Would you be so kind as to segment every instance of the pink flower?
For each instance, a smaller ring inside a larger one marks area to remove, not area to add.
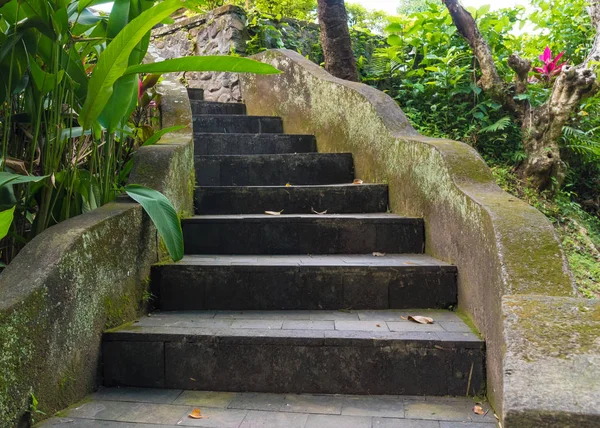
[[[558,75],[566,63],[557,64],[558,62],[563,55],[564,55],[564,51],[559,53],[555,58],[552,58],[552,53],[549,47],[547,45],[542,55],[539,56],[539,59],[545,64],[541,67],[535,67],[534,71],[535,70],[540,76],[543,80],[549,81]]]

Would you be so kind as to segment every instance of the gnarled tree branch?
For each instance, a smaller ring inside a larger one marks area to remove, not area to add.
[[[521,110],[507,90],[503,80],[499,75],[489,46],[481,34],[474,19],[469,12],[464,9],[457,0],[442,0],[447,8],[458,31],[461,35],[469,44],[480,66],[482,75],[478,82],[478,84],[487,94],[500,103],[508,110],[519,116],[521,115]]]

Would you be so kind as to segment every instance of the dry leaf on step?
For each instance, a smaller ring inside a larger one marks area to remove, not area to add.
[[[202,419],[203,417],[201,413],[200,409],[196,408],[192,410],[192,411],[188,416],[190,417],[188,418],[198,419]]]
[[[386,255],[386,253],[378,252],[373,252],[372,255],[376,257],[382,257]]]
[[[359,179],[354,179],[353,184],[358,185],[363,184],[363,180]]]
[[[476,404],[473,408],[473,412],[478,415],[483,415],[485,412],[483,408],[478,404]]]
[[[400,316],[400,319],[405,320],[407,320],[407,318],[403,316]]]
[[[408,320],[416,322],[422,324],[431,324],[433,323],[433,319],[429,317],[419,316],[408,316]]]
[[[327,210],[325,210],[321,212],[316,211],[313,207],[311,207],[311,211],[316,214],[321,215],[323,215],[327,213]]]
[[[278,212],[276,211],[265,211],[264,213],[268,215],[279,216],[283,211],[283,210]]]

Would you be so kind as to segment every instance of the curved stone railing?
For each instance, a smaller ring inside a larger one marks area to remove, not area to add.
[[[600,351],[600,346],[591,333],[583,335],[563,324],[558,335],[545,335],[544,341],[532,341],[539,329],[533,319],[551,326],[555,319],[565,320],[558,308],[571,301],[596,309],[580,314],[580,321],[589,323],[591,331],[600,332],[600,305],[577,297],[571,276],[552,225],[539,211],[498,188],[486,164],[473,148],[460,142],[423,137],[416,132],[394,100],[385,94],[368,86],[335,78],[297,53],[287,50],[261,52],[255,58],[273,65],[283,72],[279,75],[263,76],[245,75],[241,80],[242,92],[249,114],[282,116],[287,133],[316,134],[319,152],[353,152],[357,177],[367,181],[388,183],[391,209],[395,213],[423,217],[426,225],[426,253],[458,265],[459,308],[467,314],[486,339],[488,395],[504,422],[513,426],[544,426],[549,421],[556,422],[556,415],[580,415],[583,420],[598,418],[597,406],[591,405],[599,392],[600,381],[585,390],[557,389],[550,375],[558,370],[567,370],[563,356],[544,350],[564,347],[570,334],[581,347],[564,350],[570,362],[587,358],[593,349]],[[600,375],[600,364],[597,359],[585,369]],[[583,368],[573,362],[569,372]],[[522,346],[524,341],[530,341],[530,348]]]
[[[151,265],[159,260],[162,254],[155,228],[140,206],[122,197],[117,201],[49,228],[30,242],[0,276],[0,427],[16,426],[19,420],[24,424],[31,417],[40,420],[40,414],[28,415],[33,395],[39,402],[38,409],[49,415],[81,399],[96,387],[102,332],[108,327],[113,327],[134,319],[148,299],[148,281]],[[193,212],[193,187],[194,183],[192,117],[186,89],[178,81],[166,79],[160,86],[163,127],[179,124],[186,127],[177,132],[163,136],[156,145],[142,148],[136,153],[130,182],[151,187],[164,193],[183,216]]]

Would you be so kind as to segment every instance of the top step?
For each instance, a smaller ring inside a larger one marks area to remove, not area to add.
[[[204,90],[200,88],[187,88],[189,100],[203,100],[204,98]]]
[[[225,103],[190,99],[192,111],[193,115],[246,115],[246,108],[245,104],[239,103]]]

